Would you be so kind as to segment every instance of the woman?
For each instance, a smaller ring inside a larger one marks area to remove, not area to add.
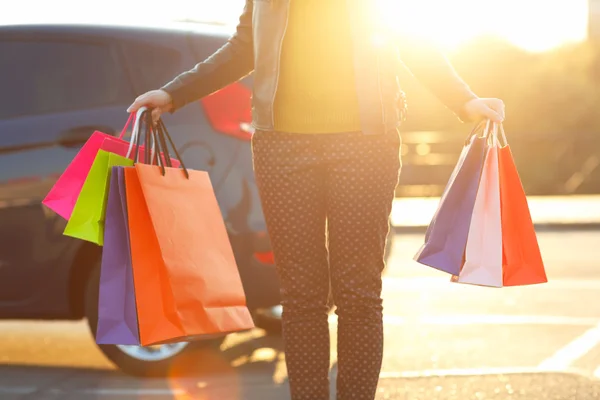
[[[430,47],[405,45],[388,32],[381,32],[381,24],[370,0],[247,0],[235,33],[221,49],[159,90],[151,91],[137,98],[128,111],[135,111],[142,106],[153,107],[153,118],[158,119],[161,113],[172,112],[254,72],[253,123],[256,130],[252,140],[255,174],[282,287],[283,329],[287,369],[293,400],[329,400],[330,345],[327,308],[330,284],[338,314],[338,364],[337,399],[374,399],[382,361],[383,336],[381,288],[388,220],[400,171],[398,127],[403,113],[403,96],[396,79],[401,64],[398,55],[420,81],[465,122],[486,118],[500,123],[504,117],[504,105],[499,99],[479,99],[456,74],[443,55]]]

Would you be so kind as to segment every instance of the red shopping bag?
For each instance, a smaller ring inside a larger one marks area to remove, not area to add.
[[[536,284],[548,282],[527,200],[509,145],[507,144],[499,150],[499,167],[501,207],[503,254],[503,286],[514,286]],[[502,136],[506,144],[506,139],[501,127]]]
[[[132,168],[125,168],[126,190],[132,261],[141,344],[145,345],[192,340],[210,335],[234,332],[253,328],[254,324],[246,304],[245,294],[220,210],[208,174],[202,171],[179,169],[169,167],[168,165],[157,166],[138,164]],[[158,135],[159,142],[169,160],[162,129]]]

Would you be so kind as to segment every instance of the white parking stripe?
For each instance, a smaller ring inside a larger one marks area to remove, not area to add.
[[[185,390],[179,389],[168,389],[170,388],[160,389],[130,388],[112,388],[108,389],[100,388],[87,388],[70,390],[54,389],[45,390],[41,388],[33,387],[0,387],[0,395],[5,394],[31,394],[40,390],[54,395],[78,393],[85,394],[91,394],[97,396],[142,396],[146,397],[157,396],[183,396],[188,394]]]
[[[415,371],[393,372],[383,372],[379,375],[381,379],[415,378],[431,377],[464,376],[498,375],[519,374],[528,374],[549,373],[562,372],[588,376],[589,374],[582,370],[570,368],[559,371],[547,369],[543,369],[538,367],[497,367],[495,368],[476,368],[454,369],[438,369]]]
[[[469,314],[462,314],[450,315],[446,314],[437,316],[431,315],[426,315],[419,317],[407,317],[388,315],[384,315],[384,324],[390,326],[398,326],[410,324],[437,325],[543,325],[572,326],[593,326],[600,323],[598,318],[559,316],[547,315],[549,316],[535,315],[531,316],[525,315],[499,315],[487,314],[483,315]],[[333,313],[329,318],[329,323],[333,324],[337,323],[337,316]]]
[[[35,387],[0,387],[0,394],[30,394],[35,392],[39,389]]]
[[[176,396],[183,396],[189,393],[182,389],[171,389],[167,388],[163,389],[123,388],[112,388],[108,389],[98,388],[77,390],[78,393],[92,394],[102,396],[167,396],[171,395]]]
[[[498,289],[450,283],[448,278],[434,277],[409,277],[405,278],[397,277],[383,277],[383,289],[393,291],[402,290],[404,291],[430,289],[444,289],[453,290],[460,289],[472,291],[493,291]],[[548,289],[555,290],[596,290],[600,289],[600,279],[562,279],[554,280],[550,279],[548,283],[524,287],[518,287],[502,288],[502,290],[514,292],[518,290],[526,290],[530,292],[536,290],[544,290]]]
[[[596,326],[588,330],[578,337],[557,351],[550,357],[539,364],[539,368],[557,370],[561,370],[569,368],[572,364],[590,351],[600,343],[600,324],[597,324]]]

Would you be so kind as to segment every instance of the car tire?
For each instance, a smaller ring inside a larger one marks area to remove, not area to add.
[[[277,306],[267,309],[260,309],[253,312],[253,319],[256,327],[260,329],[264,330],[267,335],[272,335],[276,336],[281,335],[282,331],[282,323],[280,315],[275,314],[273,309],[278,309],[282,306]]]
[[[191,343],[185,342],[166,345],[144,347],[140,346],[98,345],[103,354],[122,371],[130,375],[140,377],[159,377],[172,376],[175,370],[179,369],[178,364],[184,365],[191,355],[195,354],[193,350],[210,348],[218,349],[226,337],[224,336]],[[99,263],[92,271],[88,280],[85,295],[85,315],[92,334],[95,338],[98,316],[98,303],[100,272],[100,267]]]
[[[253,313],[253,317],[254,321],[256,327],[265,331],[269,335],[278,336],[282,334],[281,305],[266,309],[261,309],[257,310]],[[335,309],[331,295],[328,303],[329,313],[330,313]]]

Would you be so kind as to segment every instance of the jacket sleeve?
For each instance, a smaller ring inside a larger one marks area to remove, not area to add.
[[[254,68],[252,17],[253,0],[246,0],[245,8],[241,16],[235,32],[230,38],[227,43],[209,57],[190,70],[179,75],[160,89],[169,93],[172,98],[173,104],[172,112],[190,103],[221,89],[226,86],[244,77],[252,72]]]
[[[418,80],[429,90],[447,107],[456,114],[461,121],[468,122],[469,120],[464,110],[464,105],[470,100],[477,98],[468,86],[458,75],[444,54],[435,46],[428,42],[420,40],[412,41],[409,39],[403,38],[397,41],[401,60],[414,76]]]

